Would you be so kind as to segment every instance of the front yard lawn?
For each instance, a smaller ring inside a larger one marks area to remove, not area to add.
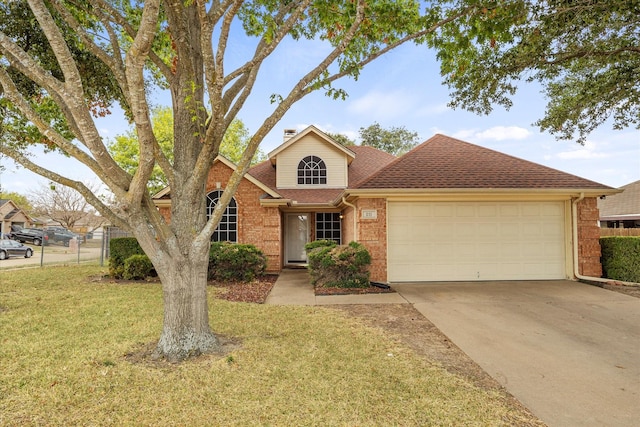
[[[346,425],[353,426],[386,425],[508,425],[512,415],[498,393],[482,389],[415,354],[412,350],[338,311],[317,307],[270,306],[210,299],[211,327],[236,345],[231,352],[223,356],[206,355],[177,365],[152,363],[134,357],[159,337],[162,317],[162,295],[159,283],[116,283],[94,279],[104,273],[99,266],[72,266],[0,272],[0,425],[195,425]]]

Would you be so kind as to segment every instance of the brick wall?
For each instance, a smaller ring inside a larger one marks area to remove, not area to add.
[[[264,252],[267,258],[267,272],[277,272],[281,270],[282,262],[281,233],[281,216],[277,207],[260,207],[260,199],[264,191],[246,179],[243,179],[235,195],[238,211],[238,243],[252,244]],[[218,189],[216,184],[220,182],[220,190],[224,189],[233,171],[227,166],[220,162],[216,162],[210,171],[206,183],[206,193]],[[170,208],[160,208],[160,212],[169,223],[171,214]]]
[[[596,198],[586,198],[577,204],[578,248],[578,261],[579,273],[586,276],[597,277],[602,277],[602,268],[600,260],[601,254],[601,250],[599,242],[600,234],[600,229],[598,225],[599,215]]]
[[[372,256],[371,273],[371,280],[376,281],[386,282],[387,278],[387,253],[386,255],[387,243],[386,214],[386,203],[385,199],[364,198],[357,200],[356,204],[357,208],[357,241],[363,244],[368,250]],[[362,209],[376,211],[376,219],[362,219]]]
[[[342,224],[342,230],[343,244],[347,244],[352,241],[357,240],[355,239],[354,220],[354,209],[350,207],[346,207],[342,213],[343,217]]]

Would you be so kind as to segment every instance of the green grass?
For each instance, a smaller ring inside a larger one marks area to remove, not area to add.
[[[418,426],[502,425],[507,411],[498,396],[479,389],[419,357],[374,329],[368,328],[332,310],[315,307],[280,307],[210,300],[211,324],[216,332],[241,339],[241,347],[224,357],[207,356],[177,365],[157,365],[129,362],[124,355],[158,339],[161,327],[162,297],[159,284],[124,285],[90,280],[104,270],[97,266],[71,266],[0,272],[0,425],[81,425],[192,426],[227,425]]]

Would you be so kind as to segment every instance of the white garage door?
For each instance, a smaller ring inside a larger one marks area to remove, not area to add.
[[[392,282],[415,281],[521,280],[550,279],[561,279],[565,277],[564,202],[388,202],[388,280]]]

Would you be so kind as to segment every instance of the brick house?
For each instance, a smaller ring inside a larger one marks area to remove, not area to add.
[[[370,147],[344,147],[316,128],[311,126],[299,133],[285,131],[285,142],[267,155],[269,159],[249,169],[212,239],[254,244],[268,256],[268,270],[276,272],[286,267],[306,264],[305,243],[318,239],[333,239],[344,244],[355,240],[365,245],[372,255],[371,280],[387,282],[425,281],[510,280],[560,279],[601,275],[597,198],[619,192],[614,188],[442,135],[436,135],[399,158]],[[235,165],[219,156],[210,171],[206,187],[207,210],[213,209]],[[170,190],[165,189],[153,198],[166,219],[170,217]]]

